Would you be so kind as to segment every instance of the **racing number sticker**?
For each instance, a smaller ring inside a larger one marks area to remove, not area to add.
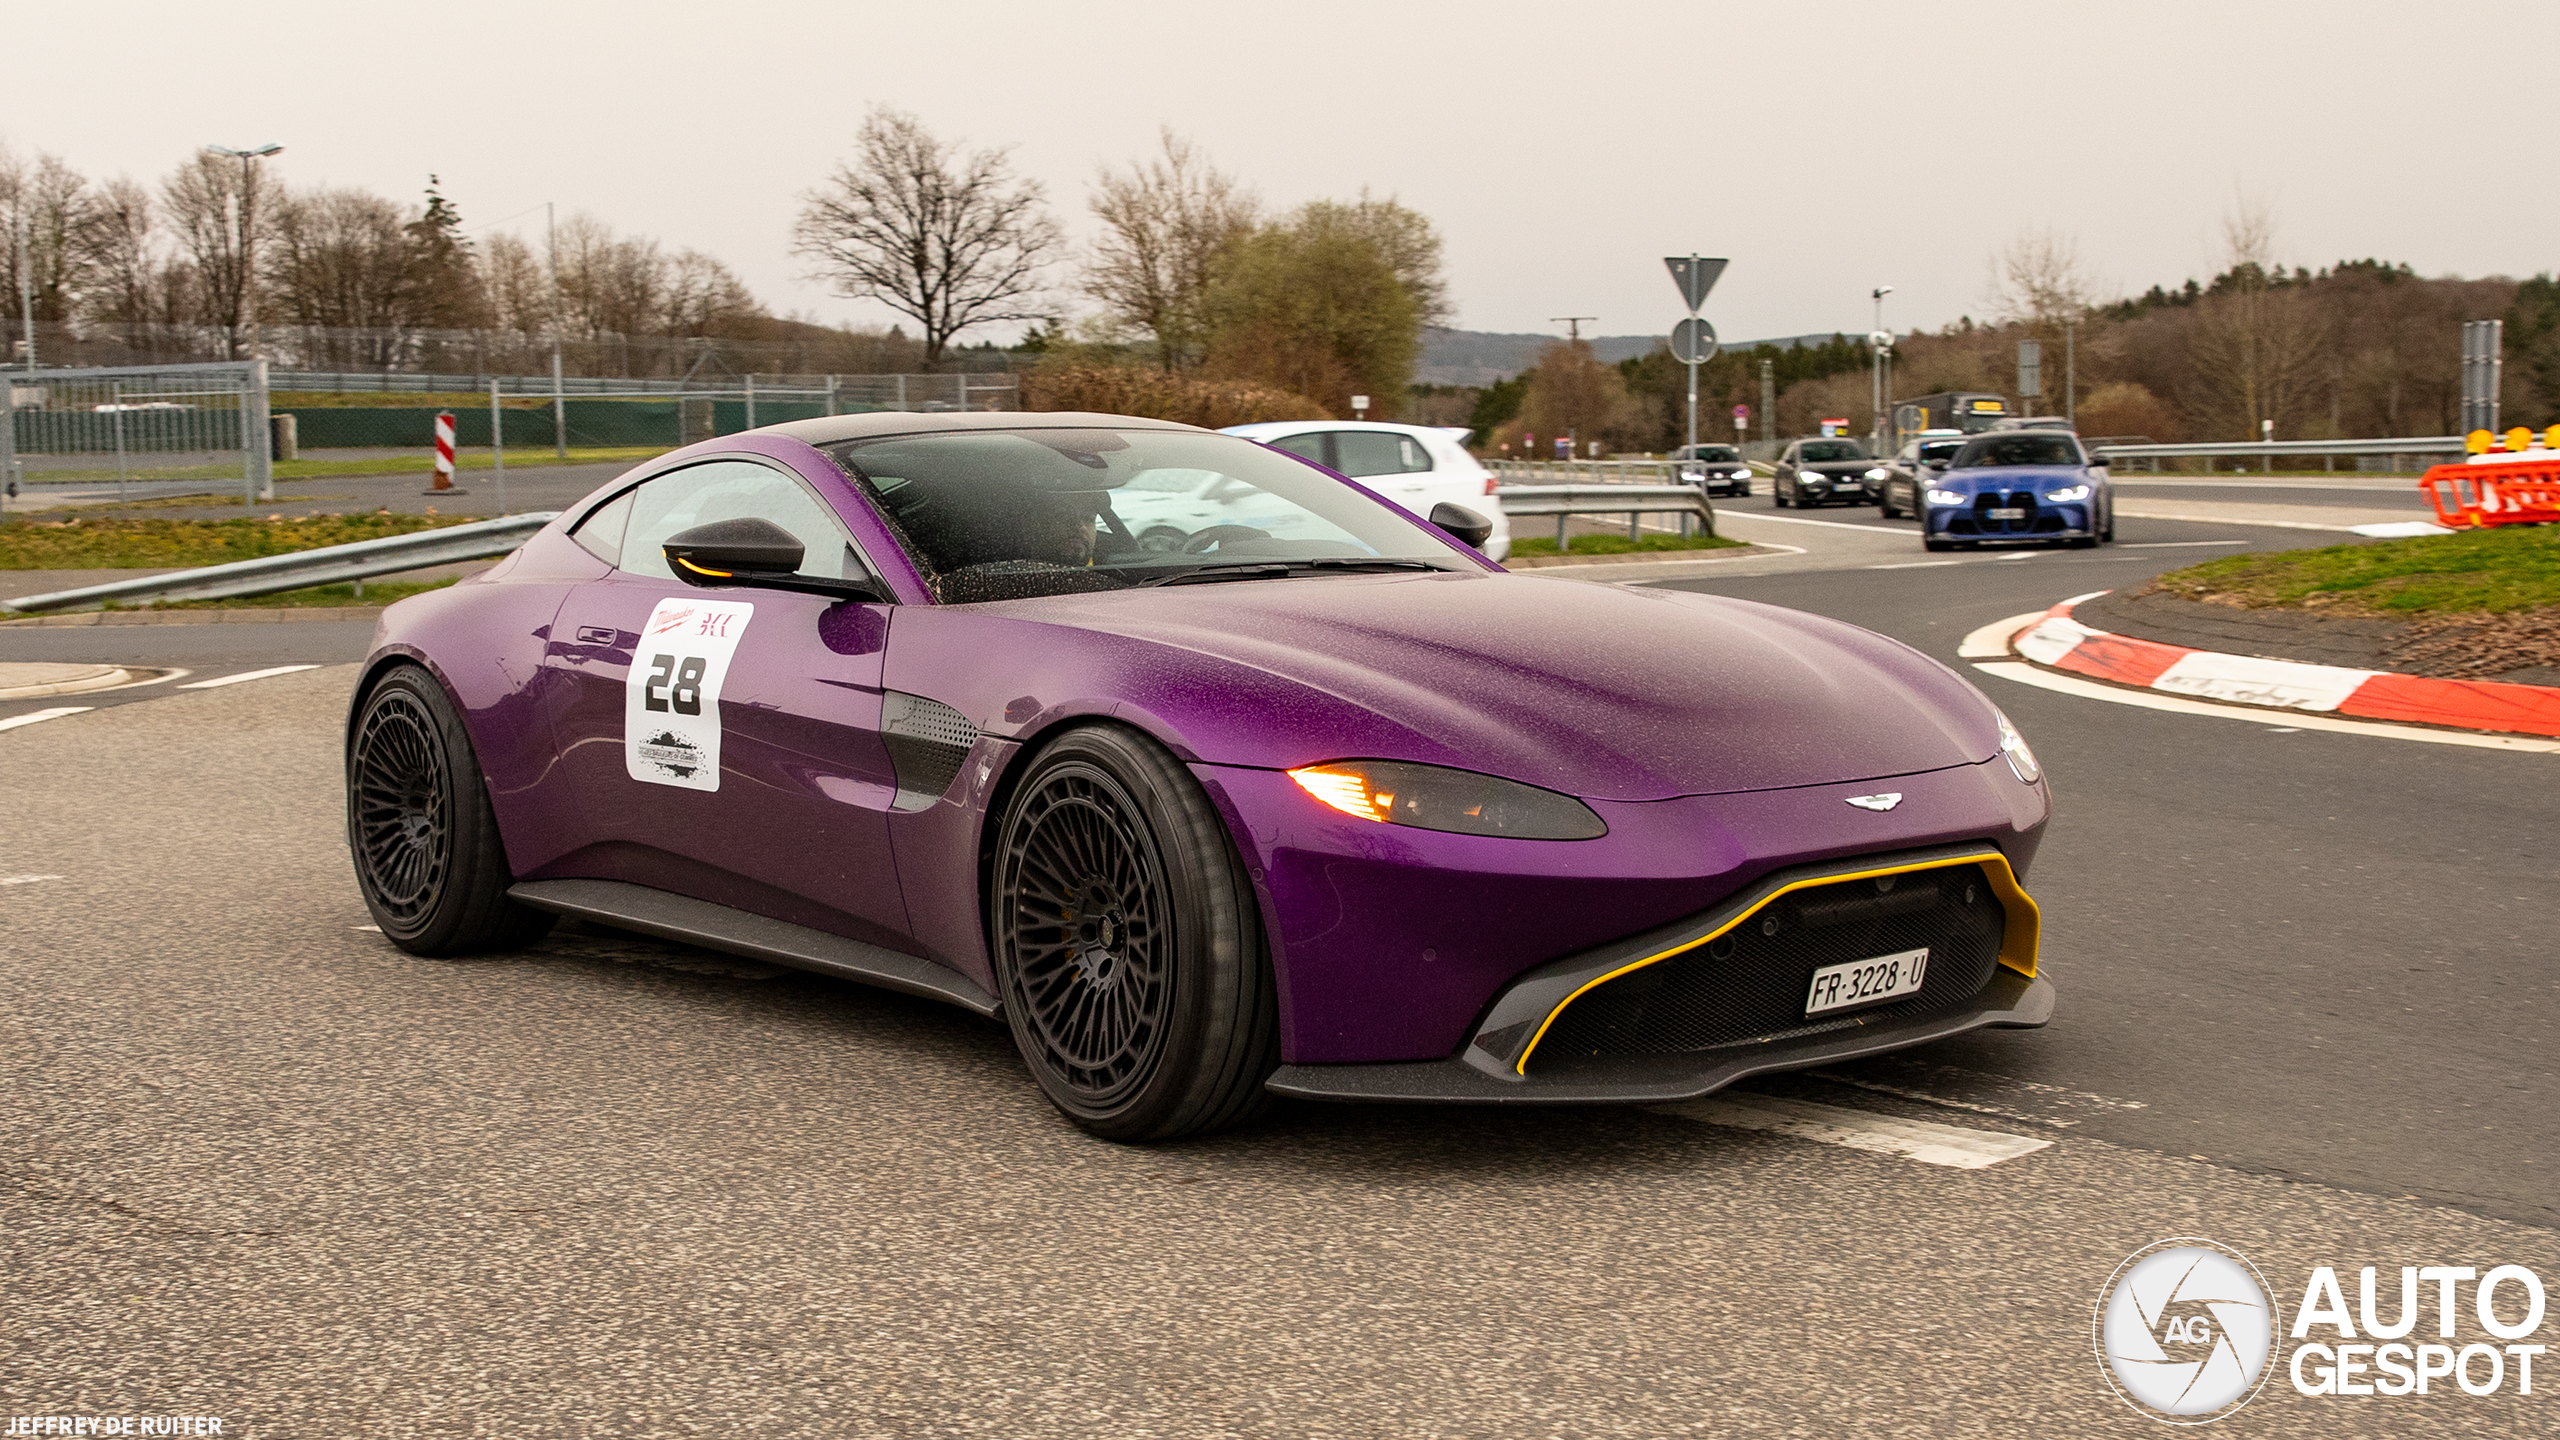
[[[635,781],[708,791],[718,791],[722,727],[718,702],[729,664],[754,611],[752,603],[672,598],[660,601],[651,614],[626,681],[625,739],[627,772]]]

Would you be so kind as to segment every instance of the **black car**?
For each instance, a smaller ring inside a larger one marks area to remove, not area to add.
[[[1857,440],[1842,438],[1810,438],[1790,442],[1777,463],[1772,486],[1773,504],[1779,508],[1871,503],[1871,477],[1880,480],[1885,472]]]
[[[1965,432],[1951,430],[1926,433],[1906,443],[1886,468],[1886,477],[1877,484],[1876,500],[1884,518],[1917,517],[1922,513],[1922,493],[1932,476],[1945,470],[1970,437]]]
[[[1683,482],[1701,484],[1710,495],[1728,494],[1747,497],[1751,492],[1752,471],[1735,446],[1720,444],[1699,444],[1680,447],[1671,454]]]

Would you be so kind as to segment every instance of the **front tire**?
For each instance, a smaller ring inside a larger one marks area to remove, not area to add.
[[[988,889],[988,925],[1005,1012],[1018,1048],[1044,1093],[1067,1118],[1100,1137],[1123,1142],[1157,1141],[1222,1129],[1247,1119],[1265,1104],[1264,1082],[1277,1065],[1276,996],[1253,887],[1214,809],[1189,772],[1153,740],[1118,726],[1091,726],[1068,731],[1035,756],[1008,804],[998,835]]]
[[[381,932],[402,949],[420,955],[451,956],[522,947],[547,933],[557,917],[519,904],[506,896],[513,879],[481,769],[459,713],[435,678],[417,665],[402,665],[383,676],[369,692],[350,729],[347,748],[348,836],[361,893]]]

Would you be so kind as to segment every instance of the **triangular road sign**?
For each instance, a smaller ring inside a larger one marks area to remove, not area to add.
[[[1690,311],[1698,311],[1729,261],[1722,258],[1702,258],[1695,256],[1665,257],[1665,262]]]

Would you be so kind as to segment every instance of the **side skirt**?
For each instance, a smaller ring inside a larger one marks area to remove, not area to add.
[[[966,976],[928,960],[731,907],[625,882],[591,878],[517,882],[508,892],[510,898],[534,908],[750,958],[835,976],[960,1006],[992,1019],[1001,1016],[1000,1002]]]

